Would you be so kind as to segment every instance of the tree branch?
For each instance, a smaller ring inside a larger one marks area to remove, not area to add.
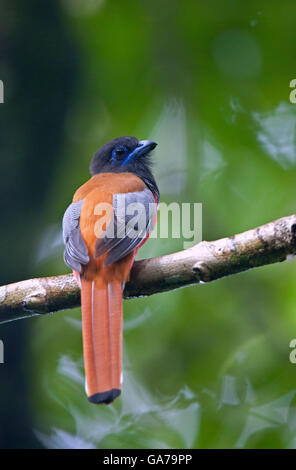
[[[129,298],[145,296],[203,282],[208,282],[253,268],[282,261],[293,257],[296,252],[296,215],[291,215],[237,235],[210,242],[204,241],[189,249],[165,256],[137,261],[133,267],[130,280],[125,287],[124,297]],[[49,313],[80,306],[80,291],[72,274],[28,280],[0,287],[0,323],[41,314]]]

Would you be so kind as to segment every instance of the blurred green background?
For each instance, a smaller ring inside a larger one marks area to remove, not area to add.
[[[76,188],[89,178],[88,166],[93,153],[105,142],[122,135],[134,135],[141,139],[151,138],[159,143],[154,155],[155,171],[163,202],[203,202],[203,239],[209,240],[231,235],[295,212],[296,146],[296,105],[289,102],[289,83],[296,75],[295,1],[189,0],[183,2],[176,0],[66,0],[46,2],[34,0],[2,0],[0,20],[0,79],[4,82],[5,104],[0,104],[1,244],[1,284],[34,277],[68,273],[62,258],[61,220]],[[296,335],[296,263],[283,262],[207,284],[125,302],[124,361],[123,395],[110,407],[96,407],[88,403],[84,391],[80,314],[79,309],[1,325],[0,336],[5,346],[5,363],[0,365],[0,447],[99,448],[296,448],[296,365],[289,362],[290,342]],[[140,258],[182,250],[184,240],[151,240],[139,251]]]

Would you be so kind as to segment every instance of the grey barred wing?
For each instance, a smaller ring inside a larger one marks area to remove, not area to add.
[[[80,230],[79,222],[81,210],[84,200],[80,200],[80,201],[70,204],[66,210],[64,214],[62,226],[63,228],[63,238],[65,247],[64,256],[64,260],[67,265],[72,269],[77,271],[80,273],[82,270],[82,266],[87,264],[89,261],[89,257],[87,248],[85,243],[82,237]]]
[[[148,188],[138,192],[122,193],[113,195],[113,216],[111,221],[106,229],[98,239],[95,248],[95,258],[107,253],[104,263],[107,266],[123,258],[130,253],[142,243],[146,239],[153,228],[153,224],[156,217],[157,205],[153,194]]]

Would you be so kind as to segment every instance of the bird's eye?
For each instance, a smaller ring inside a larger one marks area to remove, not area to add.
[[[114,149],[113,148],[112,155],[112,161],[115,162],[119,160],[117,159],[121,159],[126,156],[126,155],[128,151],[126,147],[124,146],[119,146]]]

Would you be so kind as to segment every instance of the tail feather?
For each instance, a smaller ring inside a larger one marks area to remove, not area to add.
[[[121,390],[122,360],[122,342],[123,320],[123,314],[122,287],[120,281],[114,281],[108,284],[109,313],[111,331],[111,361],[112,383],[112,388],[116,390]]]
[[[94,403],[110,403],[120,394],[121,388],[120,384],[122,353],[122,292],[120,283],[115,281],[109,284],[104,284],[103,287],[97,287],[95,281],[89,281],[81,279],[82,324],[83,332],[83,339],[84,359],[88,400]]]

